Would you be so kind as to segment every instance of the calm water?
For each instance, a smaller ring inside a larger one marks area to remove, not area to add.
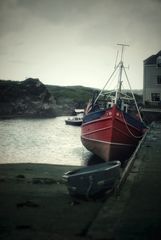
[[[70,126],[65,124],[66,117],[58,117],[54,119],[33,119],[27,120],[21,119],[15,120],[0,120],[0,163],[28,163],[26,162],[35,163],[47,163],[54,164],[77,165],[83,165],[84,163],[91,154],[82,146],[80,139],[80,127]]]

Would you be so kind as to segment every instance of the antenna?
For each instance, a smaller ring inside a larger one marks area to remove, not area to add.
[[[120,43],[118,44],[117,45],[122,47],[121,52],[121,60],[120,60],[122,63],[123,57],[124,47],[126,47],[130,45]]]
[[[121,47],[121,58],[119,64],[119,74],[118,83],[118,87],[116,91],[115,98],[115,104],[117,104],[117,101],[120,96],[122,83],[122,71],[124,67],[123,60],[123,55],[124,47],[126,46],[130,46],[126,44],[122,44],[120,43],[116,45],[122,46]]]

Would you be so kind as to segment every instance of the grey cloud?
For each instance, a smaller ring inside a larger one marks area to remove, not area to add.
[[[2,36],[8,33],[12,32],[16,32],[23,29],[27,20],[28,14],[26,10],[26,9],[20,7],[17,0],[1,0],[0,3],[0,27],[1,31],[0,32],[0,36]]]
[[[161,33],[160,32],[160,24],[161,20],[160,7],[161,0],[93,0],[21,0],[0,0],[0,22],[1,36],[10,32],[23,32],[27,24],[31,27],[30,35],[35,32],[32,28],[33,24],[36,18],[41,19],[40,28],[43,23],[43,27],[48,23],[54,26],[58,26],[60,25],[64,27],[64,34],[71,34],[77,31],[79,44],[94,45],[106,45],[109,43],[122,39],[133,41],[141,40],[146,41],[147,38],[151,39],[153,34],[159,41]],[[69,27],[71,31],[68,31]]]
[[[108,9],[106,4],[100,11],[99,18],[97,15],[98,9],[93,10],[96,17],[91,24],[86,26],[83,37],[84,39],[83,41],[87,43],[88,42],[90,43],[107,45],[110,42],[116,42],[117,40],[124,39],[131,42],[140,41],[140,42],[145,41],[147,42],[147,38],[151,43],[151,39],[156,38],[159,42],[161,37],[160,26],[161,18],[159,4],[150,0],[135,1],[127,0],[122,1],[114,1],[111,5],[110,9]]]
[[[49,20],[57,23],[58,22],[62,22],[74,24],[82,19],[82,17],[86,15],[92,6],[96,1],[97,0],[44,0],[27,0],[29,1],[23,0],[19,0],[18,3],[19,6],[26,8],[32,12],[32,14],[38,15],[38,16]]]
[[[14,30],[21,28],[25,25],[25,22],[31,21],[30,18],[36,16],[41,19],[45,19],[52,22],[54,24],[62,24],[75,27],[80,24],[86,26],[86,24],[92,27],[95,23],[99,28],[99,23],[114,28],[116,24],[129,22],[136,17],[135,21],[146,21],[146,16],[152,8],[153,4],[159,4],[160,0],[134,0],[136,1],[130,0],[78,0],[15,0],[0,0],[0,8],[1,16],[0,14],[1,25],[4,28],[6,25],[10,31],[13,27]],[[140,17],[139,12],[141,15]]]

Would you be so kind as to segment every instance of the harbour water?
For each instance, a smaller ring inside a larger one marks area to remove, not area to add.
[[[52,164],[75,165],[84,165],[86,160],[90,157],[90,153],[82,146],[80,138],[80,132],[81,128],[74,126],[66,125],[65,122],[66,116],[49,119],[20,119],[0,120],[0,163],[43,163]]]

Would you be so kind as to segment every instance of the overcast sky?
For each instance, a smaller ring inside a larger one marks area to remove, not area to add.
[[[124,57],[126,66],[130,66],[127,72],[133,88],[141,89],[143,84],[143,60],[156,53],[161,50],[161,0],[0,0],[0,79],[21,80],[30,77],[39,78],[44,84],[61,85],[79,85],[102,88],[104,84],[113,70],[118,47],[116,43],[125,43],[131,46],[126,48]]]

